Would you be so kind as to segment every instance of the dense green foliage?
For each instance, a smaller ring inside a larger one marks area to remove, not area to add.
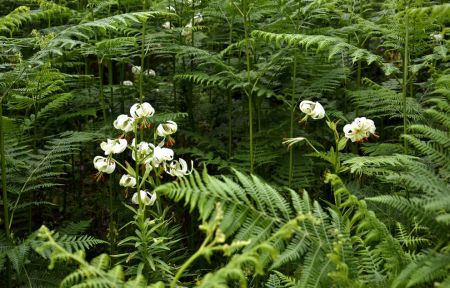
[[[2,0],[0,4],[0,156],[1,186],[0,239],[0,287],[273,287],[450,287],[450,4],[440,0],[159,0]],[[157,136],[165,137],[157,148],[168,147],[193,164],[193,172],[157,164],[149,168],[133,143],[127,147],[134,152],[115,155],[116,173],[98,173],[93,158],[104,153],[97,145],[107,138],[131,141],[132,136],[157,144]],[[137,102],[150,102],[157,112],[124,133],[115,130],[116,118]],[[353,143],[344,128],[358,116],[372,119],[377,129]],[[138,179],[137,191],[147,188],[153,200],[132,198],[136,189],[119,186],[120,175],[126,173]],[[320,101],[327,115],[305,116],[298,108],[303,100]],[[156,127],[170,119],[179,123],[175,138],[162,136]]]

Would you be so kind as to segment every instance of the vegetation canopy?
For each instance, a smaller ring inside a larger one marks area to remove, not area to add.
[[[439,0],[2,0],[0,9],[0,287],[157,288],[196,287],[213,288],[432,287],[450,287],[450,3]]]

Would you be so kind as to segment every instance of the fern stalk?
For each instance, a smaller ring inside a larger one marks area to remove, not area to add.
[[[251,79],[250,54],[248,28],[248,17],[247,2],[244,0],[242,2],[242,13],[244,24],[245,49],[246,58],[247,80],[249,86]],[[249,122],[249,145],[250,169],[250,173],[253,173],[254,167],[253,141],[253,107],[252,90],[248,91],[248,87],[245,90],[248,97]]]
[[[113,83],[113,64],[111,59],[109,59],[108,62],[108,83],[110,86],[110,101],[111,115],[114,115],[112,114],[114,111],[114,100]]]
[[[3,102],[4,95],[0,99],[0,145],[1,167],[1,171],[2,193],[2,198],[4,213],[4,224],[6,236],[9,242],[13,241],[12,240],[9,223],[9,205],[7,191],[6,168],[6,156],[4,140],[4,133],[3,112],[2,106]],[[11,263],[7,260],[7,287],[10,288],[12,287],[11,268]]]
[[[290,122],[290,130],[289,137],[292,138],[294,137],[294,122],[296,98],[295,95],[296,95],[297,67],[297,49],[295,49],[294,52],[293,72],[292,79],[292,86],[291,101]],[[293,174],[294,159],[293,158],[293,148],[291,148],[289,152],[289,172],[288,185],[290,188],[292,184]]]
[[[408,6],[406,6],[405,12],[406,14],[405,25],[405,42],[404,51],[403,70],[403,74],[402,91],[403,97],[402,101],[403,107],[403,132],[404,136],[408,135],[407,134],[407,93],[408,69],[409,61],[408,57],[409,57],[408,53],[409,53],[408,49],[409,43],[409,21]],[[404,138],[403,148],[404,154],[408,153],[407,141],[405,136]]]
[[[227,109],[228,133],[228,157],[231,158],[232,152],[232,96],[231,91],[228,91],[227,98]],[[229,27],[229,42],[231,46],[231,44],[233,40],[233,18],[230,22]],[[231,59],[231,57],[228,57],[228,65],[230,65]]]
[[[125,97],[123,81],[125,80],[125,65],[126,64],[122,63],[120,65],[120,98],[120,112],[121,114],[125,114]]]
[[[11,240],[11,237],[9,225],[9,213],[7,189],[6,170],[6,155],[4,139],[4,134],[3,111],[2,107],[3,103],[3,96],[0,100],[0,142],[1,164],[1,168],[2,190],[2,199],[4,211],[4,223],[6,235],[9,240]]]
[[[185,262],[183,264],[177,272],[170,285],[170,288],[176,288],[178,280],[179,280],[186,269],[199,257],[205,253],[205,249],[207,252],[208,248],[207,245],[210,246],[214,246],[210,244],[215,244],[214,241],[208,245],[208,243],[212,237],[214,235],[209,231],[208,231],[204,241],[203,242],[200,248]]]
[[[99,95],[100,103],[104,120],[105,127],[107,124],[107,114],[105,104],[106,106],[105,102],[103,84],[103,64],[101,59],[100,58],[98,63],[99,65]]]

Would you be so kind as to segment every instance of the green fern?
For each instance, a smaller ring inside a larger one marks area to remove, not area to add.
[[[126,281],[122,266],[115,266],[110,269],[110,258],[107,254],[102,254],[93,259],[90,263],[85,260],[85,255],[81,249],[73,254],[69,252],[54,239],[52,233],[43,225],[39,231],[39,236],[42,240],[41,244],[35,250],[42,255],[50,255],[50,263],[49,268],[53,269],[57,263],[71,261],[79,265],[79,268],[64,278],[60,284],[60,287],[130,287],[149,287],[146,280],[140,275],[133,279]]]
[[[310,48],[311,46],[316,47],[317,51],[328,50],[329,55],[329,59],[331,59],[335,56],[344,53],[350,57],[351,57],[353,62],[361,60],[366,61],[368,64],[375,63],[381,67],[387,75],[396,72],[397,70],[393,65],[384,62],[381,57],[372,53],[365,49],[358,48],[337,37],[321,35],[286,34],[279,34],[261,31],[253,31],[252,34],[253,37],[261,38],[266,41],[280,45],[284,43],[289,46],[294,45],[303,47],[306,49]]]

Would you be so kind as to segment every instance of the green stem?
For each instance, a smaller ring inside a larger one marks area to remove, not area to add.
[[[140,194],[140,187],[139,182],[140,184],[139,175],[139,164],[140,158],[139,160],[138,145],[138,135],[137,130],[138,132],[137,126],[137,122],[135,121],[133,129],[134,131],[135,139],[135,146],[133,147],[135,154],[135,177],[137,185],[136,186],[136,191],[139,205],[139,209],[141,209],[143,206],[142,200]]]
[[[110,175],[109,182],[109,222],[110,220],[109,226],[110,254],[114,254],[115,252],[115,241],[116,237],[115,232],[116,229],[114,220],[113,201],[114,196],[113,193],[114,178],[113,175]]]
[[[146,20],[147,22],[146,18],[143,23],[142,31],[141,44],[141,63],[140,61],[141,70],[139,76],[139,95],[140,103],[143,103],[144,99],[143,86],[143,79],[145,68],[144,70],[145,58],[145,51],[146,31]],[[143,3],[143,11],[147,10],[146,9],[146,0],[144,0]]]
[[[79,171],[78,169],[79,181],[79,186],[77,190],[77,198],[78,208],[80,209],[82,206],[82,197],[84,188],[83,181],[84,177],[83,172],[82,165],[78,165]],[[80,149],[79,154],[79,159],[80,163],[83,163],[83,154],[82,149]],[[81,131],[81,128],[80,129]]]
[[[177,286],[177,282],[181,277],[184,271],[199,257],[204,253],[204,249],[211,237],[210,235],[207,235],[200,248],[185,262],[183,264],[177,272],[171,283],[170,288],[176,288]]]
[[[292,77],[292,86],[291,101],[290,122],[290,130],[289,137],[292,138],[294,137],[294,122],[296,106],[296,98],[297,66],[297,49],[295,49],[294,52],[293,72]],[[288,185],[290,188],[292,184],[293,174],[293,168],[294,164],[293,153],[293,149],[290,149],[289,160],[289,174]]]
[[[104,96],[103,81],[103,64],[101,60],[98,62],[99,66],[99,95],[100,103],[104,120],[105,127],[107,124],[107,116],[105,100]]]
[[[111,119],[114,112],[114,100],[113,81],[113,64],[111,59],[109,59],[108,62],[108,83],[110,87],[110,103],[111,115]]]
[[[254,167],[253,134],[253,106],[252,91],[248,91],[248,88],[246,88],[246,92],[248,99],[249,121],[249,147],[250,169],[250,173],[253,173]],[[246,8],[246,1],[244,0],[242,2],[242,7],[244,23],[245,47],[246,60],[247,76],[247,85],[250,85],[251,79],[250,55],[249,39],[248,32],[248,12]]]
[[[12,239],[9,224],[9,206],[7,190],[6,169],[6,154],[4,140],[4,133],[3,112],[2,108],[4,95],[0,99],[0,145],[1,167],[1,171],[2,193],[2,198],[4,213],[4,219],[3,224],[4,222],[5,231],[8,242],[12,242]],[[12,273],[11,264],[8,260],[7,267],[7,287],[10,288],[12,287]]]
[[[406,24],[405,31],[405,45],[404,49],[403,72],[403,78],[402,87],[403,97],[402,101],[403,107],[403,132],[404,136],[408,135],[407,134],[407,101],[408,73],[409,57],[408,53],[409,53],[408,49],[409,43],[409,21],[408,6],[406,7],[405,26]],[[404,141],[403,146],[404,154],[407,154],[408,152],[407,142],[406,137],[404,137]]]
[[[230,90],[229,89],[227,96],[227,109],[228,134],[228,148],[228,157],[231,158],[232,152],[232,95]],[[231,45],[233,38],[233,20],[232,18],[229,28],[229,45]],[[231,57],[228,57],[228,65],[230,65],[231,59]]]
[[[7,190],[6,169],[6,154],[4,140],[4,132],[3,113],[2,104],[3,96],[0,100],[0,142],[1,164],[1,168],[2,190],[2,196],[4,212],[4,223],[6,235],[9,240],[11,240],[11,235],[9,225],[9,206]]]
[[[123,81],[125,80],[125,67],[124,63],[121,63],[120,66],[120,113],[123,114],[125,113],[125,97]]]

